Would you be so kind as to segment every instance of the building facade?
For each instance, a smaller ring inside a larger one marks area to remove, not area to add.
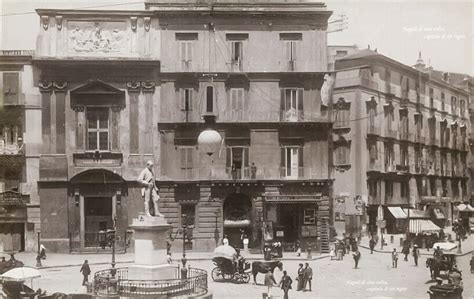
[[[50,251],[97,251],[99,231],[115,228],[119,237],[118,248],[124,248],[128,226],[143,208],[139,186],[136,181],[147,160],[157,161],[159,154],[158,132],[156,128],[159,98],[158,76],[159,70],[159,48],[154,46],[158,41],[158,26],[153,14],[145,11],[87,11],[65,10],[38,10],[41,22],[34,61],[36,84],[41,94],[41,119],[40,123],[42,142],[39,157],[39,176],[38,187],[41,200],[41,241]]]
[[[441,227],[452,222],[454,205],[464,201],[468,197],[467,188],[468,174],[467,170],[469,117],[468,110],[469,94],[465,91],[429,75],[420,56],[415,68],[404,65],[369,49],[365,49],[346,56],[336,61],[336,78],[332,96],[334,108],[334,151],[335,179],[334,194],[335,202],[360,201],[359,206],[365,206],[365,217],[356,218],[353,224],[359,231],[365,224],[370,232],[380,231],[381,227],[387,233],[405,233],[408,229],[406,218],[410,218],[407,208],[411,208],[412,218],[426,218]],[[410,227],[420,224],[414,219],[410,223]],[[426,211],[419,214],[415,209]],[[423,225],[431,226],[423,221]],[[334,216],[341,220],[345,218]]]
[[[41,199],[41,241],[52,251],[97,251],[99,231],[115,227],[120,238],[117,246],[126,247],[128,226],[143,208],[139,185],[135,181],[148,160],[154,161],[160,189],[160,209],[172,226],[173,235],[185,224],[191,231],[185,245],[192,250],[212,250],[227,236],[232,245],[241,245],[243,236],[248,235],[251,247],[258,247],[267,239],[278,239],[286,248],[293,248],[298,239],[305,248],[328,250],[332,189],[330,108],[320,94],[327,69],[326,32],[327,20],[331,14],[322,3],[310,1],[291,3],[275,0],[263,4],[241,1],[186,1],[149,1],[144,11],[37,10],[41,21],[35,58],[35,85],[40,91],[42,144],[39,153],[39,192]],[[197,137],[206,126],[201,118],[205,114],[213,114],[218,119],[214,127],[224,138],[220,150],[209,157],[198,149]],[[183,243],[177,238],[172,243],[179,248]]]
[[[320,91],[327,68],[326,33],[327,20],[330,15],[324,4],[312,1],[290,2],[273,0],[262,3],[251,1],[200,1],[149,1],[146,8],[155,12],[159,20],[161,36],[161,96],[158,129],[160,133],[160,186],[164,212],[175,230],[183,224],[193,228],[193,239],[187,243],[190,249],[212,250],[226,235],[231,245],[240,246],[245,235],[249,238],[249,247],[259,248],[266,239],[280,240],[284,248],[293,249],[298,239],[305,248],[311,243],[313,249],[328,248],[328,231],[330,223],[330,199],[332,195],[332,183],[330,167],[330,132],[331,124],[328,106],[322,103]],[[209,156],[199,150],[197,137],[205,127],[201,117],[205,114],[213,114],[218,118],[214,127],[224,140],[219,151]]]
[[[11,50],[0,51],[0,88],[1,92],[0,101],[0,251],[13,252],[36,249],[37,232],[40,228],[39,224],[39,199],[37,193],[36,182],[38,178],[38,158],[36,152],[40,139],[35,121],[40,110],[38,103],[39,94],[38,89],[33,87],[33,68],[31,63],[33,51]]]

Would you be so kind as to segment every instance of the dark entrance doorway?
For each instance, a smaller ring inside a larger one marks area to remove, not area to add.
[[[112,197],[84,197],[84,210],[85,232],[85,247],[95,247],[99,246],[98,241],[98,235],[100,230],[105,230],[113,228],[112,212]]]
[[[251,227],[252,221],[251,216],[252,206],[250,198],[244,194],[234,193],[227,197],[224,204],[224,237],[227,236],[230,245],[237,248],[243,248],[243,239],[246,235],[249,240],[252,240],[252,231]]]
[[[296,204],[283,204],[279,206],[280,212],[280,218],[279,225],[273,229],[276,231],[284,231],[284,237],[276,237],[281,241],[287,243],[291,243],[295,242],[299,237],[299,223],[300,205]]]

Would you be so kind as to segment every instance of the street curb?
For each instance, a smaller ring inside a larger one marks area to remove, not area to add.
[[[316,256],[311,259],[301,258],[283,258],[277,260],[286,261],[310,261],[322,259],[331,257],[329,256],[331,255],[319,255],[321,256]],[[78,267],[82,265],[82,263],[78,264],[74,264],[60,265],[50,266],[34,267],[37,269],[48,269],[61,268],[74,267]],[[187,261],[203,261],[212,260],[212,258],[187,258]],[[91,265],[106,265],[111,263],[109,262],[92,262],[88,264]],[[263,259],[263,257],[261,258],[254,257],[250,257],[248,258],[244,258],[248,261],[258,261]],[[135,262],[132,260],[128,260],[124,261],[116,262],[116,264],[127,264]],[[178,262],[181,260],[179,259],[173,259],[173,261]]]
[[[474,253],[474,250],[472,250],[460,254],[456,253],[454,254],[457,256],[465,256]],[[392,251],[379,250],[375,249],[372,251],[380,253],[391,253]],[[370,250],[370,248],[368,246],[364,245],[358,245],[358,246],[368,250]],[[431,256],[432,256],[432,254],[426,253],[420,253],[420,255]],[[389,247],[388,244],[387,247]]]

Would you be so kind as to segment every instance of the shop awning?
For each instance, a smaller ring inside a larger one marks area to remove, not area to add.
[[[474,208],[469,204],[465,205],[467,204],[460,204],[456,206],[456,209],[461,212],[474,212]]]
[[[439,232],[441,228],[434,224],[431,220],[421,219],[410,219],[409,227],[410,233],[430,233]]]
[[[408,215],[410,219],[430,219],[430,216],[429,211],[418,210],[414,209],[409,209],[409,212],[408,209],[403,209],[405,213],[406,214]]]
[[[250,220],[247,219],[243,220],[228,220],[228,219],[224,221],[224,227],[243,227],[250,226]]]
[[[388,209],[393,216],[397,219],[406,219],[407,217],[407,216],[404,211],[403,211],[401,207],[388,207]]]

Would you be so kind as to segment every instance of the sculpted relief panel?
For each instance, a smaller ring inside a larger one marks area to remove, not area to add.
[[[122,54],[129,54],[131,51],[131,39],[130,34],[127,30],[127,22],[104,22],[70,21],[68,23],[68,31],[67,40],[69,53],[80,54],[88,54],[93,53],[110,55],[111,54],[119,55]]]

